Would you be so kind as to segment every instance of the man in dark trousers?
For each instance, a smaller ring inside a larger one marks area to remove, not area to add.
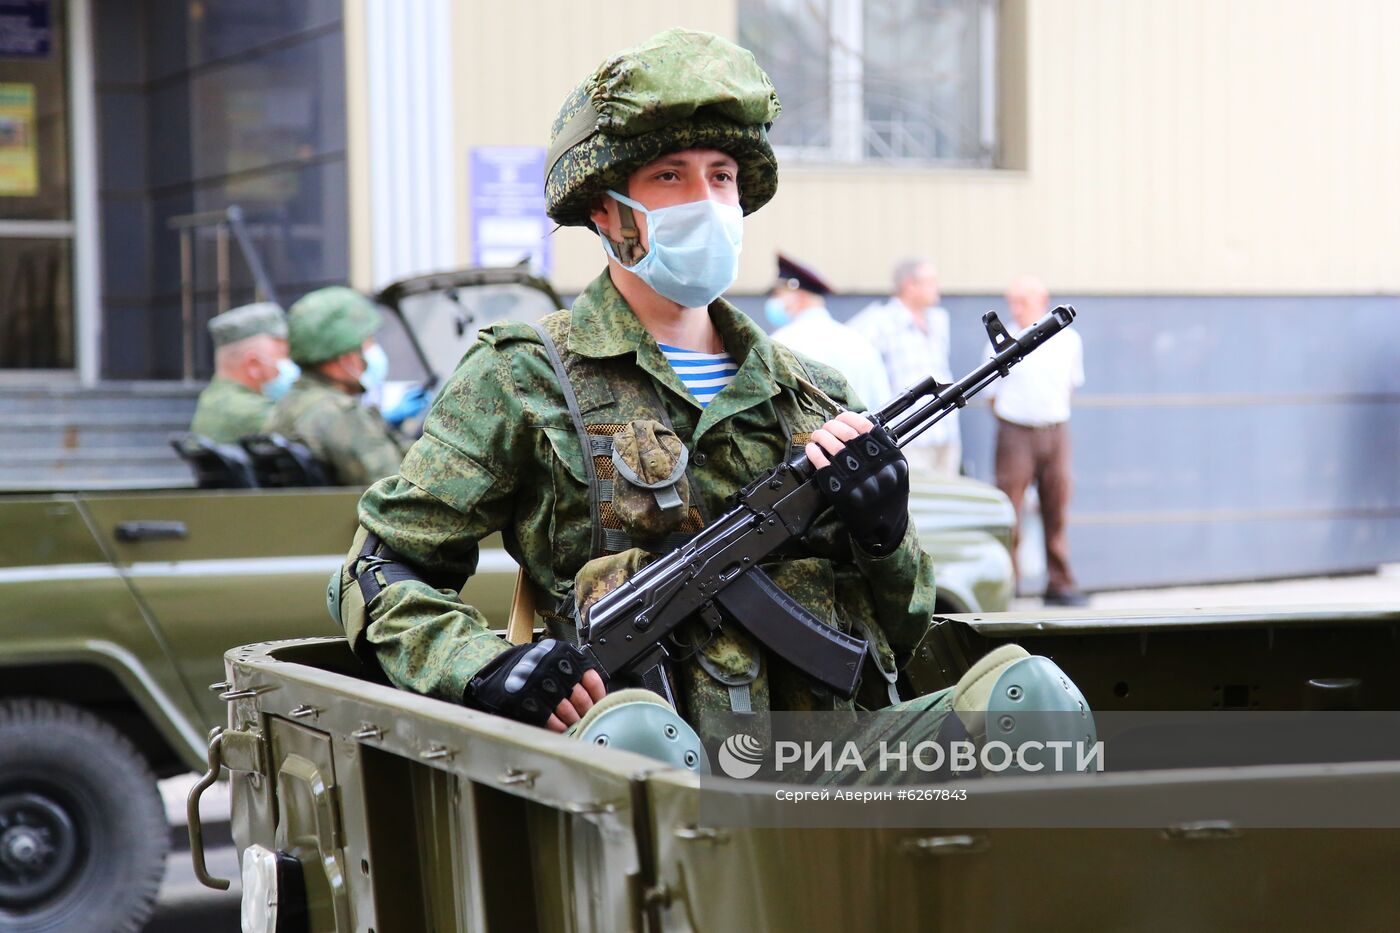
[[[996,482],[1015,507],[1017,521],[1012,546],[1013,565],[1019,545],[1023,499],[1029,484],[1036,483],[1044,529],[1048,580],[1044,600],[1048,606],[1083,606],[1088,600],[1078,589],[1069,562],[1066,522],[1072,485],[1069,425],[1072,392],[1084,383],[1082,342],[1076,330],[1066,328],[1010,372],[1006,378],[989,386],[998,425],[995,464]],[[1049,296],[1044,284],[1030,275],[1017,278],[1007,292],[1008,305],[1018,328],[1027,328],[1046,313]]]

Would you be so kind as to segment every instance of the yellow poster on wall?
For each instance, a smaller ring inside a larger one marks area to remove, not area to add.
[[[26,83],[0,83],[0,197],[32,197],[38,194],[38,167],[34,85]]]

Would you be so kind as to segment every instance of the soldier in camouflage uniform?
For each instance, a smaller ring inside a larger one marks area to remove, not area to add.
[[[258,433],[279,392],[285,392],[295,367],[288,359],[287,325],[284,311],[274,303],[265,302],[238,307],[212,318],[208,325],[215,352],[215,376],[199,397],[190,430],[219,443],[235,443],[243,436]]]
[[[277,433],[301,442],[330,470],[333,480],[340,485],[366,485],[397,472],[403,453],[402,445],[376,409],[360,404],[375,357],[383,357],[373,338],[383,322],[381,314],[369,299],[350,288],[336,286],[319,289],[300,298],[287,313],[291,359],[302,368],[302,376],[270,411],[262,428],[267,433]]]
[[[546,177],[547,212],[562,225],[594,227],[609,263],[568,310],[546,317],[540,326],[504,322],[484,329],[437,398],[398,475],[376,483],[360,501],[360,532],[338,581],[340,618],[356,651],[401,687],[560,731],[578,721],[604,693],[602,681],[576,647],[575,620],[598,596],[726,510],[726,496],[803,448],[818,468],[857,435],[894,445],[859,414],[862,404],[839,373],[774,343],[745,315],[717,294],[733,282],[741,219],[775,194],[778,168],[766,132],[780,108],[771,83],[749,53],[716,36],[673,29],[608,60],[569,96],[555,121]],[[867,707],[891,705],[895,670],[924,634],[934,606],[934,570],[908,521],[908,471],[900,455],[888,469],[860,481],[860,502],[840,497],[799,548],[764,567],[779,585],[818,617],[869,640],[872,661],[857,701]],[[848,706],[732,625],[712,639],[698,622],[674,644],[672,672],[683,712],[693,721],[705,709],[814,710]],[[541,599],[550,637],[533,646],[508,644],[457,592],[477,566],[480,539],[497,531]],[[675,349],[731,356],[738,374],[706,405],[666,356]]]

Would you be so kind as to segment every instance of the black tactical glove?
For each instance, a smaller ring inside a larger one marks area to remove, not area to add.
[[[839,453],[827,455],[831,462],[814,473],[818,487],[845,524],[854,542],[867,553],[876,556],[884,556],[894,551],[902,541],[908,522],[909,481],[907,460],[883,427],[878,427],[849,441]]]
[[[571,644],[547,637],[536,644],[514,646],[491,661],[469,681],[464,696],[464,704],[531,725],[544,725],[561,700],[568,697],[587,671],[597,665]]]

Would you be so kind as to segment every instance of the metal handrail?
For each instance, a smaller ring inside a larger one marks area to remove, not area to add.
[[[171,217],[167,222],[167,228],[179,231],[181,279],[183,378],[187,381],[194,379],[194,345],[195,341],[194,318],[194,261],[193,234],[197,228],[215,226],[216,256],[217,314],[229,310],[231,289],[230,272],[229,238],[231,233],[253,278],[255,300],[278,301],[275,289],[247,232],[243,211],[239,205],[232,205],[222,210],[190,213]]]

